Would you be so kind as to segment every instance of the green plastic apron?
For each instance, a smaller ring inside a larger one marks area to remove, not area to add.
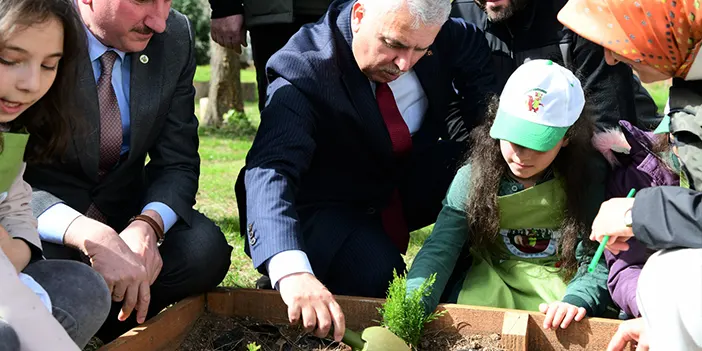
[[[11,186],[17,177],[21,169],[22,168],[25,150],[29,135],[27,134],[23,134],[3,132],[3,145],[2,152],[0,152],[0,194],[3,199],[5,198]]]
[[[463,283],[457,302],[461,304],[538,311],[539,304],[560,301],[565,293],[566,285],[559,275],[558,260],[558,247],[559,231],[565,206],[565,194],[559,179],[555,178],[551,180],[513,194],[498,197],[501,220],[499,224],[501,228],[497,246],[501,252],[495,256],[473,251],[473,263]]]

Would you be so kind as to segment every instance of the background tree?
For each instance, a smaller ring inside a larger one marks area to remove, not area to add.
[[[209,126],[220,127],[224,121],[224,115],[233,110],[234,112],[228,114],[229,119],[236,118],[235,114],[243,115],[244,109],[243,103],[240,92],[241,91],[240,74],[241,65],[238,54],[232,49],[227,49],[211,41],[211,58],[210,62],[211,70],[211,76],[206,113],[202,118],[202,124]],[[233,122],[229,120],[226,122]]]

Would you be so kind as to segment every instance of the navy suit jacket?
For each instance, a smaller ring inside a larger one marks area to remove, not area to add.
[[[333,3],[319,22],[302,27],[281,50],[271,57],[267,65],[268,87],[266,106],[262,112],[259,129],[246,160],[244,179],[246,191],[244,202],[239,195],[240,210],[251,256],[255,267],[264,273],[266,260],[279,252],[289,250],[306,250],[299,226],[311,209],[333,206],[362,211],[371,208],[384,209],[403,172],[403,165],[393,157],[391,141],[378,107],[369,81],[356,64],[351,48],[350,13],[354,1]],[[455,138],[457,128],[465,130],[482,117],[486,104],[486,96],[496,92],[496,79],[492,72],[491,53],[484,36],[475,26],[458,19],[450,19],[444,25],[426,55],[413,67],[428,98],[429,106],[422,125],[413,136],[413,150],[436,144],[440,138],[446,139]],[[462,126],[449,123],[449,108],[457,97],[454,87],[460,92],[461,115],[465,118]]]

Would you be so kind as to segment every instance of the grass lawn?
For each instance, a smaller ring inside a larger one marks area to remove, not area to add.
[[[208,65],[204,65],[202,66],[198,66],[195,73],[194,81],[201,82],[206,82],[210,80],[211,74],[211,67]],[[244,69],[240,71],[241,76],[240,79],[243,82],[256,82],[256,75],[255,70],[252,66],[251,68]]]
[[[236,139],[224,131],[201,128],[200,133],[201,176],[196,208],[212,219],[222,228],[229,242],[234,248],[231,256],[232,262],[229,272],[221,285],[226,286],[253,287],[255,282],[259,275],[253,268],[250,258],[243,252],[244,243],[243,239],[239,234],[239,226],[238,213],[234,193],[234,184],[237,176],[244,163],[244,158],[251,145],[251,139]],[[409,266],[421,245],[431,231],[431,226],[412,233],[408,252],[405,259]],[[657,83],[646,86],[662,112],[667,97],[669,83]],[[245,103],[245,112],[254,124],[258,126],[260,119],[257,103]],[[196,79],[204,79],[209,76],[209,66],[200,66],[196,75]],[[242,71],[242,81],[255,81],[255,71],[248,69]]]

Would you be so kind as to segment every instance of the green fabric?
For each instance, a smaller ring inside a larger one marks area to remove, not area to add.
[[[565,202],[565,194],[559,178],[554,179],[515,193],[498,197],[498,203],[500,211],[501,243],[498,247],[500,252],[492,254],[473,252],[473,264],[464,281],[458,300],[459,304],[486,306],[537,311],[540,303],[547,302],[560,301],[565,293],[566,285],[559,275],[557,250],[559,234],[558,230],[561,225]]]
[[[418,288],[430,275],[436,273],[436,280],[431,294],[422,299],[427,315],[434,311],[439,303],[442,294],[458,260],[468,235],[468,224],[465,209],[466,200],[470,183],[470,166],[468,165],[459,169],[451,184],[443,201],[443,206],[438,216],[431,234],[425,241],[415,257],[407,274],[407,293],[411,292]]]
[[[569,127],[556,127],[543,125],[517,117],[502,110],[498,110],[496,117],[490,132],[490,136],[495,139],[505,140],[527,148],[543,152],[553,149],[564,136]]]
[[[603,316],[611,302],[611,297],[607,287],[607,281],[609,273],[609,269],[606,263],[605,255],[601,255],[593,273],[588,273],[588,266],[592,260],[595,250],[586,248],[583,240],[577,244],[575,255],[578,262],[578,268],[572,280],[568,283],[565,295],[562,301],[570,303],[576,306],[586,308],[588,316],[593,317]]]
[[[662,119],[660,123],[656,129],[654,130],[654,134],[662,134],[669,133],[670,131],[670,116],[666,115]]]
[[[426,240],[414,260],[408,274],[407,291],[410,292],[419,287],[423,281],[432,274],[436,272],[436,281],[432,293],[423,299],[426,313],[430,313],[435,310],[460,256],[464,245],[468,237],[468,223],[465,209],[470,186],[470,164],[459,169],[443,201],[443,207],[438,217],[432,233]],[[576,250],[576,257],[579,262],[579,269],[575,277],[566,287],[564,301],[571,300],[579,300],[587,305],[578,304],[577,306],[586,308],[590,316],[597,316],[604,311],[609,300],[609,294],[607,290],[606,283],[608,272],[604,258],[601,259],[595,272],[591,274],[587,273],[587,266],[591,258],[583,247],[581,242]],[[507,177],[502,180],[500,187],[500,195],[506,195],[521,191],[525,188],[519,183]],[[551,172],[545,180],[553,179]]]
[[[27,134],[23,134],[4,132],[2,133],[3,141],[3,146],[2,151],[0,154],[0,193],[7,192],[17,177],[24,162],[24,154],[29,135]]]

